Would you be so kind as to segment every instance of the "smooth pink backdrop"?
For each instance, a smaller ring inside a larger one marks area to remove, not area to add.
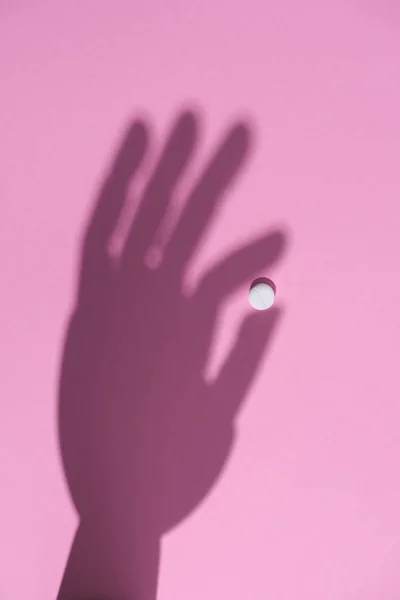
[[[204,138],[198,164],[235,118],[250,119],[257,136],[251,158],[196,258],[189,276],[192,282],[217,257],[272,226],[284,227],[291,238],[285,258],[272,274],[286,313],[262,370],[240,414],[236,449],[220,480],[204,503],[163,541],[159,600],[247,599],[300,600],[393,600],[400,596],[400,386],[399,382],[400,128],[400,9],[394,0],[279,1],[251,0],[108,2],[104,0],[61,3],[18,0],[0,6],[1,253],[0,341],[0,597],[6,600],[43,600],[55,598],[77,522],[60,461],[56,422],[59,368],[66,322],[73,301],[81,230],[101,177],[130,118],[143,114],[154,126],[154,143],[160,142],[181,108],[197,106],[203,122]],[[225,306],[209,370],[216,370],[247,308],[246,286]]]

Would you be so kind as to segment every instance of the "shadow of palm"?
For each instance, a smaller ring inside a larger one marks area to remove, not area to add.
[[[201,280],[192,296],[184,295],[182,287],[184,272],[221,198],[242,165],[249,148],[250,132],[246,124],[232,126],[192,191],[173,234],[164,251],[160,267],[146,267],[145,256],[154,241],[157,230],[168,211],[174,186],[187,166],[196,142],[197,123],[193,113],[183,113],[175,124],[158,163],[148,183],[118,259],[112,260],[107,249],[126,202],[127,190],[147,150],[148,133],[143,123],[134,123],[127,134],[93,212],[84,239],[77,301],[69,324],[62,366],[59,403],[59,428],[61,449],[68,485],[80,519],[59,593],[59,600],[108,599],[156,600],[160,541],[163,534],[189,515],[215,484],[232,447],[235,415],[247,392],[279,317],[278,308],[246,318],[234,347],[214,383],[207,382],[203,375],[220,303],[244,282],[279,258],[285,241],[282,232],[270,232],[217,263]]]

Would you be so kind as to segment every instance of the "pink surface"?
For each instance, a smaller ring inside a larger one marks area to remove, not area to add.
[[[252,251],[248,273],[222,303],[207,343],[204,381],[214,382],[249,310],[246,295],[252,276],[265,275],[275,279],[282,315],[257,373],[238,404],[219,427],[216,410],[210,432],[203,433],[205,462],[215,469],[162,529],[159,600],[231,598],[391,600],[400,597],[400,413],[398,373],[400,211],[399,207],[400,95],[400,13],[397,3],[388,1],[270,2],[132,2],[120,1],[117,5],[104,1],[72,3],[10,2],[0,9],[0,59],[2,75],[0,102],[2,219],[0,225],[2,286],[0,328],[0,473],[1,477],[0,524],[0,597],[8,600],[56,598],[84,504],[73,495],[73,483],[58,433],[60,374],[68,321],[75,303],[84,228],[104,178],[132,119],[141,118],[149,129],[149,151],[137,184],[142,189],[178,116],[193,109],[198,127],[195,152],[176,190],[177,209],[217,146],[239,121],[250,141],[241,170],[218,201],[218,209],[187,267],[182,287],[188,295],[217,261],[268,232],[279,231],[287,243],[267,269],[270,248]],[[188,322],[207,326],[202,306]],[[223,448],[218,460],[211,451],[220,431]],[[80,476],[83,489],[93,466],[83,463]],[[129,564],[125,556],[115,559],[126,545],[110,557],[110,565]],[[245,355],[235,373],[240,380],[251,357]],[[164,374],[168,383],[178,378],[174,363]],[[267,323],[261,319],[253,334],[255,340]],[[67,439],[72,453],[74,433],[70,427]],[[164,314],[161,306],[153,311],[159,320]],[[100,568],[90,560],[83,570]],[[228,440],[234,422],[234,443]]]

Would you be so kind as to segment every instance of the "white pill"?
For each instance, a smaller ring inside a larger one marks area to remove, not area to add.
[[[272,286],[264,282],[254,283],[250,290],[248,298],[250,304],[254,309],[259,310],[265,310],[269,308],[273,305],[275,298],[275,292]]]

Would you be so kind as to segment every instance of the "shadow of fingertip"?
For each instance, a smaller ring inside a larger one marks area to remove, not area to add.
[[[194,130],[199,122],[199,116],[194,109],[184,109],[178,117],[177,122],[177,127],[181,127],[190,130],[190,129]]]
[[[268,309],[259,311],[253,309],[249,315],[245,317],[241,329],[241,335],[250,337],[255,334],[257,335],[261,330],[270,329],[282,315],[282,308],[278,306],[274,306]]]
[[[175,123],[172,128],[169,141],[169,152],[173,154],[180,154],[185,153],[194,147],[198,132],[198,120],[195,114],[191,111],[185,111],[179,115]]]
[[[259,248],[258,252],[262,254],[265,258],[265,266],[270,266],[281,259],[287,248],[288,244],[288,235],[281,229],[275,229],[277,230],[270,231],[263,237],[261,237],[257,243]]]
[[[269,238],[271,246],[277,254],[283,253],[287,247],[288,243],[288,234],[281,229],[277,229],[269,233]]]
[[[247,123],[243,122],[239,122],[233,126],[228,136],[227,143],[229,143],[232,147],[236,148],[238,153],[246,153],[250,149],[250,145],[252,140],[252,131],[250,127]]]
[[[238,173],[248,157],[250,149],[251,131],[249,127],[243,123],[237,123],[228,132],[214,159],[213,167],[213,171],[219,174],[219,179],[225,185],[235,177]]]
[[[127,132],[125,139],[124,146],[126,149],[130,149],[134,147],[142,148],[144,150],[147,145],[149,138],[149,128],[147,124],[142,120],[135,120],[130,126]]]

